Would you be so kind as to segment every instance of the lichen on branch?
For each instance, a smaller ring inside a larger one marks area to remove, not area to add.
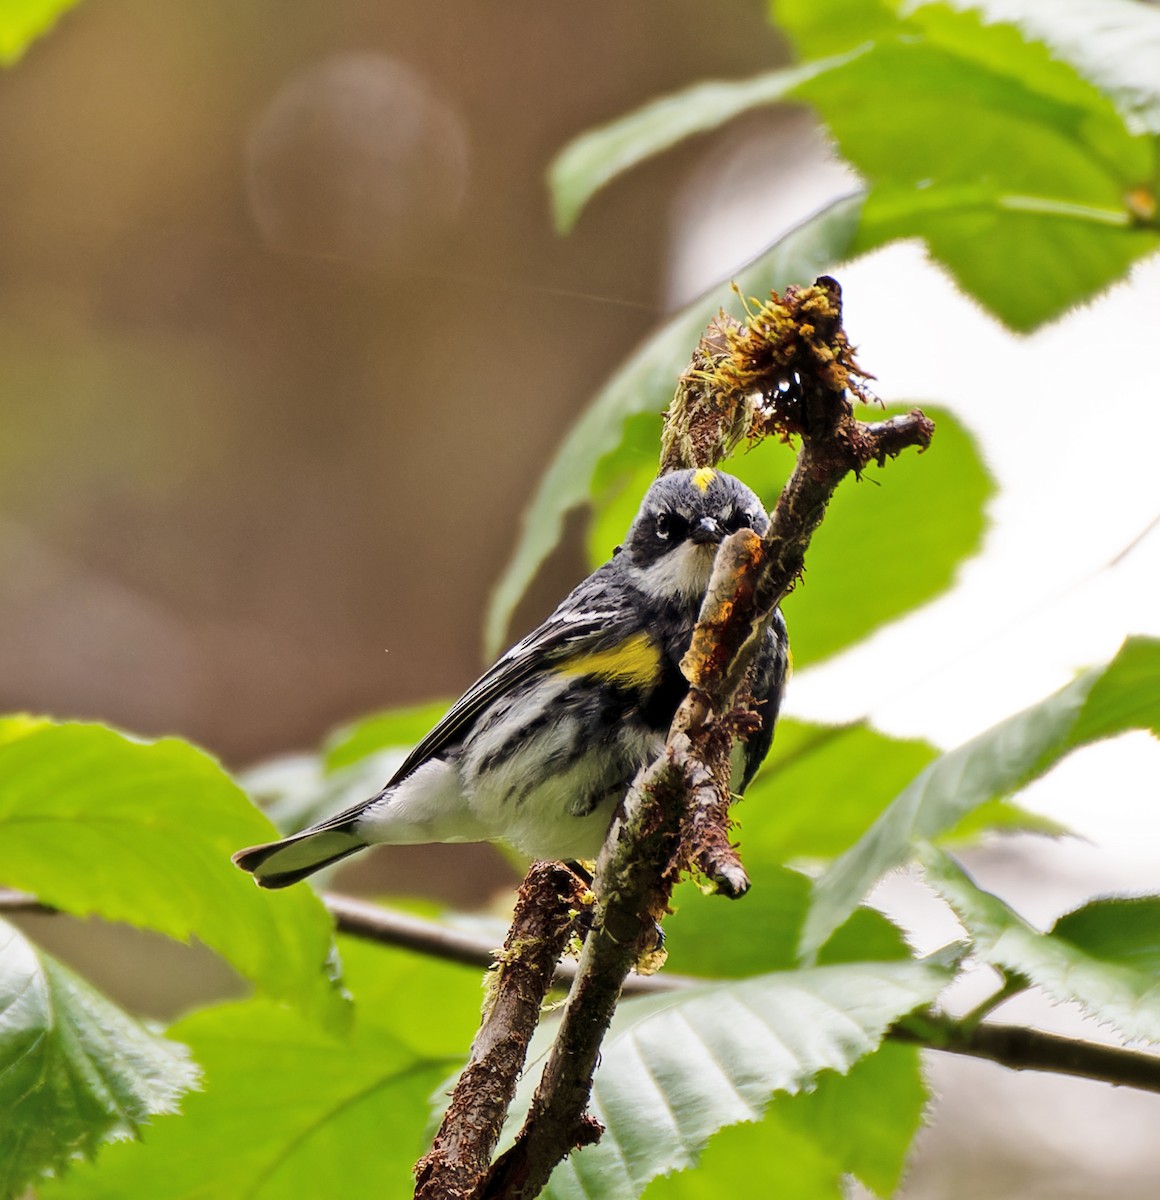
[[[834,280],[824,277],[811,286],[787,288],[783,296],[773,292],[766,301],[741,296],[746,318],[741,322],[722,311],[711,322],[693,354],[690,366],[680,378],[662,433],[661,473],[688,467],[717,466],[745,440],[752,444],[771,434],[784,440],[803,432],[801,400],[806,391],[842,396],[848,393],[866,403],[876,399],[865,385],[872,377],[860,367],[841,323],[841,294]]]

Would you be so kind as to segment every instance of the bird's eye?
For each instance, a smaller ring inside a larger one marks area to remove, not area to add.
[[[744,528],[752,528],[756,514],[745,510],[733,510],[722,523],[723,527],[727,532],[732,533]]]
[[[671,537],[672,530],[669,516],[665,513],[659,513],[655,520],[655,529],[656,535],[659,540],[666,541]]]

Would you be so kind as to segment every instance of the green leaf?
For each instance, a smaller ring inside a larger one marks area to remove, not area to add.
[[[556,226],[561,233],[568,233],[591,197],[619,174],[689,137],[719,127],[748,110],[782,101],[791,88],[830,64],[819,63],[768,72],[747,80],[703,82],[683,91],[657,99],[627,115],[585,133],[568,144],[554,160],[548,172]]]
[[[740,843],[748,861],[831,858],[847,848],[863,834],[905,784],[938,755],[933,746],[923,741],[891,738],[862,723],[829,727],[785,719],[778,722],[771,754],[743,800],[732,811],[740,826]]]
[[[518,544],[493,593],[485,627],[485,644],[489,657],[501,650],[511,615],[535,573],[561,538],[565,514],[589,499],[596,466],[621,444],[625,422],[642,413],[656,414],[654,453],[659,457],[660,414],[670,402],[677,381],[708,322],[721,307],[736,307],[736,298],[728,284],[713,289],[681,311],[644,343],[608,382],[569,433],[553,459],[524,517]],[[791,283],[806,283],[847,256],[858,220],[860,197],[848,197],[832,204],[779,239],[771,248],[737,276],[739,286],[748,294],[765,294],[772,288],[782,290]]]
[[[1135,968],[1160,980],[1160,896],[1114,897],[1097,899],[1059,918],[1051,932],[1053,937],[1066,941],[1092,958]]]
[[[681,884],[674,897],[675,912],[665,919],[670,970],[699,976],[736,977],[795,966],[802,927],[809,905],[810,880],[784,865],[788,860],[830,858],[859,838],[908,780],[937,755],[925,742],[892,739],[861,724],[842,727],[817,726],[786,718],[779,722],[770,758],[742,801],[732,810],[740,852],[753,886],[738,904],[702,895],[695,882]],[[821,961],[876,961],[910,956],[896,928],[877,913],[859,909],[826,945]]]
[[[851,480],[838,489],[809,550],[805,579],[783,604],[797,667],[833,654],[865,637],[870,631],[936,596],[950,585],[961,562],[979,549],[986,524],[983,508],[995,489],[974,439],[957,418],[944,410],[923,406],[938,427],[933,446],[927,454],[902,455],[882,470],[872,465],[859,481]],[[599,465],[594,481],[595,511],[588,539],[590,565],[605,561],[624,535],[656,473],[657,424],[650,420],[647,427],[631,422],[623,445]],[[794,449],[769,439],[751,452],[737,454],[723,465],[753,489],[771,509],[794,465]],[[861,418],[873,421],[912,408],[913,404],[886,410],[862,410]]]
[[[1081,744],[1138,727],[1160,730],[1155,700],[1160,683],[1160,639],[1130,638],[1108,666],[1088,670],[1047,699],[1009,718],[929,765],[901,792],[861,840],[839,858],[815,884],[813,900],[803,935],[802,954],[808,958],[851,913],[881,875],[911,859],[916,843],[941,836],[984,802],[1013,794]]]
[[[777,1100],[783,1121],[814,1137],[845,1173],[853,1174],[878,1195],[891,1196],[899,1185],[912,1140],[920,1128],[928,1093],[922,1078],[918,1048],[885,1042],[875,1052],[858,1062],[845,1077],[831,1073],[820,1075],[815,1089],[796,1097]]]
[[[859,482],[848,481],[834,494],[825,520],[811,543],[804,580],[782,605],[791,636],[795,663],[801,665],[828,656],[864,637],[868,632],[928,601],[949,587],[961,562],[978,551],[986,525],[984,507],[995,488],[974,439],[956,418],[944,410],[929,408],[926,412],[936,421],[937,431],[929,453],[902,455],[882,469],[870,467]],[[876,419],[885,414],[861,413],[865,419]]]
[[[1076,1001],[1088,1015],[1115,1026],[1126,1038],[1160,1042],[1160,973],[1156,970],[1157,947],[1154,921],[1160,906],[1160,897],[1149,897],[1147,904],[1132,911],[1118,907],[1063,920],[1064,936],[1038,933],[997,897],[977,887],[967,874],[950,858],[928,846],[921,857],[926,880],[946,899],[974,940],[972,953],[1000,969],[1021,974],[1060,1002]],[[1105,936],[1110,918],[1130,916],[1133,931],[1119,939]],[[1151,932],[1143,932],[1141,918],[1153,921]],[[1086,952],[1085,941],[1096,953]]]
[[[1078,720],[1069,733],[1069,745],[1078,746],[1134,728],[1148,729],[1160,735],[1160,640],[1142,637],[1127,639],[1115,658],[1096,680]]]
[[[667,952],[667,970],[707,978],[742,978],[775,970],[786,970],[796,965],[796,948],[809,902],[809,878],[785,867],[752,861],[742,840],[741,852],[753,885],[742,901],[734,902],[704,894],[696,883],[688,879],[677,887],[672,902],[674,912],[664,919]]]
[[[906,962],[840,965],[785,972],[622,1003],[603,1046],[589,1110],[607,1129],[600,1143],[572,1154],[555,1171],[544,1194],[556,1200],[601,1196],[602,1200],[633,1200],[654,1177],[695,1166],[708,1139],[723,1126],[760,1119],[774,1092],[797,1093],[812,1086],[824,1071],[843,1073],[878,1046],[889,1027],[903,1015],[931,1002],[951,976],[947,968],[930,963]],[[518,1089],[508,1132],[513,1136],[536,1083],[544,1048],[558,1021],[544,1021],[533,1042],[530,1066]]]
[[[935,840],[943,847],[961,847],[977,841],[981,835],[992,832],[1015,833],[1032,833],[1054,838],[1066,836],[1071,832],[1067,826],[1041,814],[1030,811],[1003,797],[985,802],[964,815],[962,819]]]
[[[170,738],[152,742],[133,739],[97,724],[46,724],[0,745],[0,876],[5,885],[26,890],[55,907],[80,916],[91,914],[149,929],[183,940],[195,935],[263,989],[332,1021],[342,1021],[346,1004],[333,976],[330,916],[309,888],[264,893],[229,861],[233,850],[271,838],[275,830],[215,761],[189,744]]]
[[[958,12],[946,4],[925,4],[890,23],[875,9],[875,41],[859,54],[801,82],[792,94],[813,104],[827,123],[845,157],[872,183],[854,249],[860,252],[898,238],[920,236],[960,284],[1013,328],[1028,331],[1117,280],[1134,261],[1160,246],[1160,231],[1139,226],[1134,208],[1125,197],[1136,188],[1150,190],[1157,162],[1155,141],[1131,131],[1111,100],[1072,67],[1009,24],[985,24],[976,13]]]
[[[52,723],[49,718],[21,713],[0,717],[0,744],[18,739]]]
[[[846,52],[894,32],[900,23],[891,0],[771,0],[769,7],[772,21],[790,38],[799,57],[808,60]]]
[[[926,1098],[917,1048],[887,1042],[852,1067],[848,1074],[822,1073],[812,1091],[774,1098],[761,1122],[735,1125],[715,1134],[702,1156],[698,1170],[671,1175],[650,1184],[645,1193],[647,1200],[710,1200],[724,1195],[751,1196],[755,1180],[760,1180],[763,1194],[806,1200],[843,1200],[845,1176],[854,1175],[880,1195],[891,1195],[897,1187],[913,1137],[919,1127]]]
[[[782,1103],[794,1104],[798,1097],[775,1097],[761,1121],[728,1126],[714,1135],[700,1156],[696,1169],[682,1170],[653,1180],[644,1190],[645,1200],[718,1200],[722,1197],[751,1197],[755,1182],[759,1180],[762,1195],[791,1197],[795,1200],[845,1200],[847,1193],[842,1184],[842,1172],[813,1136],[787,1123],[782,1117]]]
[[[199,1074],[183,1047],[149,1031],[28,940],[14,926],[0,922],[0,1198],[16,1197],[45,1173],[64,1170],[78,1156],[91,1157],[105,1143],[139,1135],[141,1126],[155,1115],[172,1112],[185,1092],[197,1085]]]
[[[414,745],[433,727],[449,706],[446,701],[435,702],[383,711],[340,728],[327,738],[320,755],[306,754],[289,755],[259,764],[241,774],[241,784],[283,834],[297,831],[373,795],[392,777]],[[315,885],[322,886],[337,868],[331,868],[314,876]]]
[[[785,718],[779,722],[770,757],[742,801],[733,808],[737,842],[753,885],[744,899],[735,904],[701,894],[697,885],[689,881],[679,886],[674,899],[675,912],[665,919],[670,969],[697,976],[740,977],[795,965],[803,925],[810,901],[810,880],[784,865],[788,860],[830,858],[859,838],[905,784],[937,755],[925,742],[893,739],[863,725],[824,727]],[[877,913],[860,909],[834,934],[820,956],[823,962],[883,960],[910,956],[895,927]]]
[[[62,15],[77,4],[79,0],[5,0],[0,7],[0,64],[11,65],[19,59],[34,40],[49,31]]]
[[[704,895],[693,881],[684,881],[674,893],[674,912],[664,921],[669,970],[702,978],[745,978],[775,970],[788,970],[797,964],[797,949],[810,898],[810,880],[798,872],[742,854],[753,885],[742,902],[732,903],[721,897]],[[820,964],[909,960],[912,956],[898,928],[879,912],[861,907],[836,931],[819,954]]]
[[[1013,22],[1028,36],[1049,46],[1054,56],[1073,65],[1087,79],[1113,98],[1119,109],[1155,133],[1160,131],[1160,13],[1154,5],[1140,3],[1136,0],[1051,0],[1050,5],[1036,0],[955,0],[955,7],[981,10],[991,19]]]
[[[450,702],[439,700],[413,706],[392,709],[373,714],[341,728],[327,738],[323,752],[324,768],[329,772],[337,771],[371,755],[391,750],[408,751],[421,740],[446,712]]]
[[[428,1097],[435,1086],[461,1065],[478,1019],[481,973],[365,944],[342,943],[357,1014],[349,1041],[335,1038],[294,1012],[259,999],[199,1011],[178,1023],[171,1032],[189,1044],[205,1072],[205,1092],[190,1098],[182,1119],[157,1121],[144,1145],[113,1147],[94,1170],[78,1170],[61,1185],[42,1191],[42,1200],[225,1200],[298,1200],[302,1197],[404,1197],[412,1192],[411,1168],[423,1150]]]

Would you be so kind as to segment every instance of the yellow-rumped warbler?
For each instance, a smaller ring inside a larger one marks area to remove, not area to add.
[[[279,841],[240,851],[233,860],[267,888],[284,887],[368,845],[501,840],[536,858],[566,860],[595,858],[616,807],[639,769],[657,756],[688,685],[679,669],[707,587],[717,547],[725,535],[747,526],[762,534],[769,523],[759,498],[738,479],[706,467],[667,474],[652,484],[622,545],[607,562],[577,586],[542,625],[505,653],[452,707],[375,796],[308,829]],[[753,668],[752,688],[762,725],[743,746],[738,790],[744,790],[769,749],[787,670],[788,646],[784,622],[777,611]]]

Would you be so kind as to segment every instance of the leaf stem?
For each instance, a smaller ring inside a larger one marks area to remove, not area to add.
[[[1003,981],[1000,987],[957,1021],[961,1028],[968,1031],[974,1030],[986,1017],[1007,1000],[1031,987],[1031,981],[1024,976],[1017,973],[1001,973]]]
[[[972,1028],[945,1016],[927,1013],[918,1019],[908,1018],[893,1028],[888,1035],[891,1039],[916,1044],[942,1052],[986,1059],[1012,1070],[1033,1070],[1076,1077],[1160,1094],[1160,1055],[1064,1037],[1024,1026],[983,1022]]]

